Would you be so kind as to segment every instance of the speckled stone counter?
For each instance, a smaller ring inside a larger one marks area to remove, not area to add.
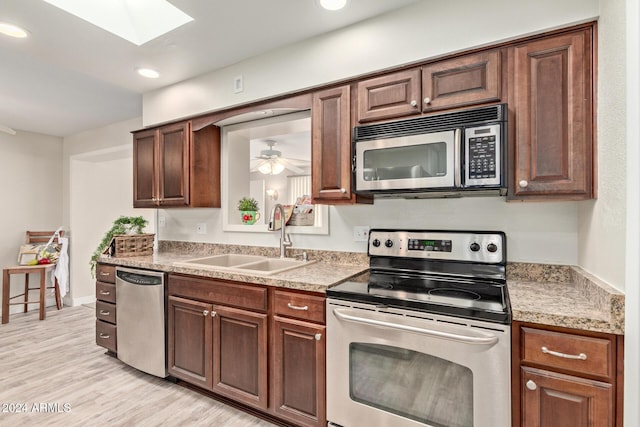
[[[317,292],[323,292],[329,287],[343,282],[368,270],[368,258],[366,254],[331,251],[324,251],[306,250],[309,259],[318,261],[309,265],[278,273],[269,275],[179,266],[174,263],[203,256],[231,253],[237,253],[275,257],[279,256],[279,249],[275,248],[199,243],[161,241],[157,252],[150,256],[134,257],[109,257],[105,255],[100,257],[99,262],[122,266],[178,273],[279,287]],[[291,249],[286,252],[288,257],[301,256],[303,251],[299,249]]]
[[[581,269],[573,266],[520,263],[509,263],[507,267],[507,281],[513,316],[512,320],[624,335],[624,294]],[[188,274],[221,279],[317,292],[324,292],[327,288],[349,280],[353,280],[368,270],[368,256],[364,253],[306,250],[309,258],[318,262],[306,266],[271,275],[263,275],[179,266],[174,263],[202,256],[235,253],[278,257],[279,248],[184,242],[160,241],[158,252],[151,256],[124,258],[101,257],[99,262],[161,271]],[[288,249],[287,256],[294,257],[302,255],[303,249]]]
[[[512,309],[513,320],[623,335],[624,333],[624,294],[578,267],[520,263],[514,263],[507,266],[507,280]]]

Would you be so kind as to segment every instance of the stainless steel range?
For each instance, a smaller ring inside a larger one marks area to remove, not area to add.
[[[368,280],[345,282],[327,291],[327,417],[331,425],[350,427],[365,425],[456,427],[506,427],[511,425],[510,414],[510,330],[511,314],[505,278],[506,256],[506,236],[501,232],[398,230],[371,230],[369,240],[370,270]]]

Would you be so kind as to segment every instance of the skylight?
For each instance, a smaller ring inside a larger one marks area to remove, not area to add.
[[[96,0],[92,1],[82,0],[43,0],[48,3],[139,46],[193,20],[194,19],[165,0]]]

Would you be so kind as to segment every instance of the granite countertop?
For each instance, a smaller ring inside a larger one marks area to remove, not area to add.
[[[507,266],[507,281],[512,310],[512,317],[514,321],[528,322],[622,335],[624,334],[624,294],[596,277],[575,266],[567,266],[520,263],[514,263]]]
[[[578,267],[572,266],[520,263],[508,263],[507,268],[507,283],[514,321],[527,322],[607,333],[624,335],[624,294]],[[330,287],[354,278],[369,270],[368,256],[364,253],[306,250],[310,259],[318,262],[272,275],[266,275],[179,266],[177,262],[204,256],[228,253],[239,253],[277,257],[279,249],[275,248],[214,244],[160,241],[159,250],[151,256],[114,258],[103,255],[98,261],[110,264],[258,284],[323,293]],[[288,249],[288,257],[300,256],[303,251],[299,249]]]
[[[178,262],[205,256],[229,253],[237,253],[278,257],[279,248],[271,248],[228,245],[218,245],[182,242],[161,242],[159,250],[152,255],[136,257],[109,257],[103,254],[98,261],[115,265],[186,274],[293,289],[324,293],[328,287],[344,282],[368,270],[368,257],[364,254],[328,251],[320,251],[306,250],[309,260],[316,261],[305,266],[270,275],[226,270],[207,269],[177,265]],[[300,256],[303,251],[296,249],[287,250],[287,256],[292,257]]]

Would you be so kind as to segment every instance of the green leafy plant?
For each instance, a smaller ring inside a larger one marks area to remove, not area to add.
[[[144,229],[149,222],[141,216],[131,217],[121,216],[113,222],[113,226],[106,232],[98,246],[92,255],[90,262],[92,277],[95,277],[95,270],[98,259],[100,256],[110,243],[113,237],[120,234],[142,234]]]
[[[238,210],[241,211],[258,211],[259,209],[258,202],[253,198],[244,197],[239,200],[238,205]]]

